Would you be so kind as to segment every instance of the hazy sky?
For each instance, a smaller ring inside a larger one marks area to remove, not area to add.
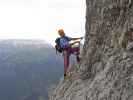
[[[83,35],[85,31],[85,24],[85,0],[0,0],[0,39],[11,39],[15,38],[20,39],[43,39],[47,41],[47,42],[54,43],[54,41],[57,36],[57,31],[59,28],[63,28],[65,31],[67,35],[75,37]]]

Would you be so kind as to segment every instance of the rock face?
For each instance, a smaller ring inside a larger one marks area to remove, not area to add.
[[[75,73],[69,81],[64,81],[59,83],[57,87],[50,96],[50,100],[133,100],[133,45],[133,0],[86,0],[87,7],[86,18],[86,36],[82,57],[81,68],[79,73]]]

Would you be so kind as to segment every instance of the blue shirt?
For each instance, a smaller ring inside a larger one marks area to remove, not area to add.
[[[61,48],[64,48],[69,45],[69,41],[73,40],[71,39],[73,38],[66,36],[64,36],[60,38],[60,44]]]

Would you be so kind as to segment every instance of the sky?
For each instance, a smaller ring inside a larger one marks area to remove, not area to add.
[[[85,32],[85,0],[0,0],[0,39],[43,39],[48,42],[52,44],[54,44],[54,41],[56,37],[58,37],[57,31],[59,30],[57,29],[63,28],[65,32],[68,36],[75,37],[83,36]]]

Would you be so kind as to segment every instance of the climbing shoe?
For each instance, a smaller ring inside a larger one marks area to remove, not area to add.
[[[80,64],[77,64],[76,67],[76,71],[77,73],[80,69]]]
[[[64,74],[64,80],[69,80],[70,79],[70,75],[66,74]]]

